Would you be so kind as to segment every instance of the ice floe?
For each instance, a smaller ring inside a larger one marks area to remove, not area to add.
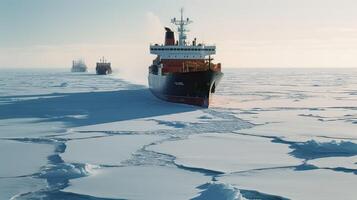
[[[339,168],[348,169],[354,170],[356,173],[357,175],[357,156],[353,156],[351,157],[329,157],[316,159],[308,161],[308,165],[309,164],[313,165],[319,168],[327,168],[336,169],[338,170]]]
[[[144,200],[148,199],[163,200],[169,199],[176,200],[189,199],[197,196],[200,191],[197,187],[203,183],[208,182],[210,178],[201,174],[183,170],[174,167],[144,166],[137,166],[133,167],[116,167],[99,169],[99,172],[95,175],[79,179],[72,180],[69,187],[62,191],[105,198],[115,198]]]
[[[337,199],[352,200],[356,199],[357,193],[355,189],[357,182],[356,176],[354,175],[322,169],[297,171],[292,169],[272,169],[274,170],[253,171],[226,176],[223,176],[217,179],[225,183],[231,184],[240,189],[256,190],[268,194],[272,194],[291,199],[316,200]]]
[[[36,178],[28,177],[19,177],[17,178],[0,178],[0,199],[5,200],[12,199],[10,200],[21,199],[18,197],[20,197],[25,194],[47,187],[47,184],[45,180]]]
[[[320,121],[310,117],[300,116],[303,111],[299,110],[269,110],[265,111],[259,111],[259,114],[249,115],[241,115],[242,118],[246,118],[254,124],[255,120],[252,116],[259,118],[258,124],[264,121],[267,123],[260,125],[256,126],[250,129],[239,130],[240,133],[259,135],[277,136],[296,141],[304,141],[309,140],[312,138],[316,140],[326,141],[325,138],[330,138],[327,140],[331,140],[331,138],[338,139],[357,139],[357,133],[356,124],[348,123],[341,121]]]
[[[144,146],[164,138],[159,136],[141,135],[120,135],[118,136],[112,136],[96,138],[76,140],[72,140],[66,143],[66,150],[61,156],[66,162],[73,163],[86,163],[100,165],[120,165],[120,163],[131,158],[133,153],[140,149]]]
[[[37,137],[50,135],[62,133],[66,131],[66,129],[64,123],[60,122],[53,122],[43,121],[43,119],[37,118],[18,118],[16,119],[6,119],[0,120],[0,138],[6,138],[29,137]],[[0,117],[1,119],[1,115],[7,115],[4,113],[0,113]],[[13,111],[11,112],[15,112],[17,111]]]
[[[196,168],[200,168],[227,173],[257,169],[271,168],[289,166],[293,166],[302,164],[302,160],[293,157],[289,155],[290,149],[288,145],[284,144],[276,144],[271,142],[271,139],[233,134],[216,134],[212,133],[206,134],[194,135],[185,140],[171,141],[164,142],[147,148],[150,150],[172,155],[176,157],[175,162],[178,165],[182,165],[186,167]]]
[[[42,166],[46,165],[47,161],[47,156],[53,152],[55,148],[51,145],[45,144],[37,144],[21,142],[17,141],[5,140],[0,140],[0,177],[16,177],[28,175],[31,175],[38,172]]]

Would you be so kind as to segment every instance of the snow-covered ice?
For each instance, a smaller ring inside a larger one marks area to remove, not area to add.
[[[46,180],[29,177],[18,177],[16,178],[0,178],[0,199],[5,199],[3,200],[11,199],[15,199],[19,198],[23,194],[42,189],[48,186],[47,185]]]
[[[225,176],[219,178],[219,181],[231,184],[240,189],[256,190],[268,194],[272,194],[290,199],[315,200],[337,199],[352,200],[356,199],[357,193],[355,187],[357,183],[357,179],[355,175],[327,170],[321,169],[297,171],[290,169],[271,169],[273,170],[258,171],[254,171]]]
[[[219,172],[228,173],[258,169],[271,168],[289,166],[294,166],[302,164],[302,160],[288,155],[291,150],[287,144],[275,144],[271,142],[271,139],[265,138],[260,138],[235,134],[219,134],[212,133],[206,134],[194,135],[185,140],[171,141],[149,147],[150,150],[172,155],[176,157],[175,162],[179,165],[194,168],[201,168]]]
[[[73,163],[87,163],[99,165],[120,165],[120,163],[131,158],[132,154],[139,150],[144,146],[156,141],[163,139],[159,136],[139,135],[120,135],[118,136],[110,136],[104,137],[75,140],[70,141],[66,143],[66,150],[61,156],[66,162]]]
[[[88,131],[93,132],[97,131],[114,132],[125,132],[146,131],[152,131],[173,128],[168,126],[163,125],[151,120],[147,119],[143,118],[145,119],[139,119],[123,121],[107,123],[95,125],[79,127],[72,130],[74,130],[78,132],[83,132]]]
[[[1,160],[0,165],[0,180],[2,176],[3,177],[17,177],[34,174],[38,172],[42,166],[46,165],[47,161],[47,156],[53,152],[54,148],[52,145],[44,144],[37,144],[21,142],[17,141],[5,140],[0,140],[0,156]],[[9,152],[11,152],[11,156],[8,156]]]
[[[70,192],[106,198],[138,199],[144,200],[149,199],[163,200],[168,199],[176,200],[187,199],[197,196],[199,191],[198,186],[209,181],[210,178],[201,174],[170,167],[152,166],[135,166],[133,167],[124,167],[100,169],[95,175],[71,181],[71,186],[65,189],[66,192]]]
[[[319,168],[336,168],[334,169],[342,168],[346,170],[352,170],[352,173],[354,170],[357,174],[357,156],[354,156],[350,157],[332,157],[322,158],[311,160],[307,163],[313,165]]]
[[[204,109],[192,106],[164,102],[152,96],[146,86],[134,84],[120,74],[105,76],[96,76],[90,73],[69,73],[57,68],[56,70],[2,70],[0,80],[0,199],[100,199],[104,198],[127,199],[189,199],[200,200],[287,199],[357,199],[354,187],[356,183],[357,129],[357,71],[349,69],[293,69],[289,70],[253,69],[226,70],[210,108]]]
[[[353,139],[357,140],[357,133],[356,124],[351,123],[341,120],[335,120],[327,121],[319,120],[315,118],[309,116],[302,116],[303,113],[310,113],[313,111],[297,110],[283,110],[280,109],[276,110],[260,111],[259,114],[246,114],[251,116],[241,115],[242,118],[247,118],[250,122],[255,123],[260,125],[254,127],[250,129],[240,130],[237,132],[256,135],[261,135],[276,136],[285,138],[290,140],[299,141],[304,141],[309,140],[313,138],[316,140],[324,140],[325,138],[346,139]],[[260,124],[263,119],[265,119],[266,124]],[[255,120],[253,116],[260,119]],[[352,111],[355,113],[357,111]]]
[[[33,137],[37,137],[55,134],[57,133],[61,133],[66,131],[65,125],[61,122],[55,122],[43,121],[43,119],[37,118],[20,118],[16,119],[6,119],[0,120],[0,125],[1,129],[0,136],[2,138],[14,138],[29,137],[29,136]],[[0,106],[1,108],[1,104],[0,102]],[[18,125],[21,124],[21,126]]]

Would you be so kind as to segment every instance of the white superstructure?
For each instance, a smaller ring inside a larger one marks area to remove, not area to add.
[[[150,48],[150,53],[152,54],[159,55],[161,59],[204,59],[207,57],[205,56],[214,55],[216,52],[216,46],[212,45],[213,46],[197,45],[198,46],[190,45],[183,46],[175,45],[170,46],[162,45],[151,45]]]
[[[177,42],[176,40],[174,45],[161,45],[157,44],[153,45],[150,45],[150,53],[158,56],[162,59],[206,59],[207,57],[216,53],[216,46],[212,45],[196,44],[196,38],[190,43],[187,42],[187,34],[186,34],[189,30],[185,27],[192,22],[189,18],[185,19],[183,17],[183,9],[181,9],[181,15],[180,19],[173,18],[170,23],[174,24],[177,28],[177,32],[179,37]]]

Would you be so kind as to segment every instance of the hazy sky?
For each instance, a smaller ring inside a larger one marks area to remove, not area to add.
[[[179,16],[179,7],[185,7],[185,14],[195,22],[190,27],[189,39],[197,37],[199,41],[216,44],[217,50],[216,61],[221,62],[223,67],[357,67],[357,0],[351,0],[0,0],[0,67],[70,67],[73,58],[83,58],[91,68],[101,56],[106,56],[118,69],[145,72],[154,56],[149,54],[149,44],[163,42],[164,36],[164,26],[170,26],[170,18]]]

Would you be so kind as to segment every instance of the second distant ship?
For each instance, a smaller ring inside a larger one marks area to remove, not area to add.
[[[99,75],[105,75],[110,74],[112,73],[111,64],[110,62],[106,61],[104,57],[101,60],[100,58],[100,62],[97,62],[96,65],[96,73]]]
[[[72,64],[71,72],[87,72],[87,67],[83,60],[74,60],[73,59]]]
[[[179,19],[174,18],[171,22],[177,26],[178,38],[176,42],[174,32],[169,28],[165,28],[166,30],[165,44],[163,45],[155,44],[150,46],[150,54],[158,55],[149,68],[149,77],[148,75],[149,87],[153,94],[159,98],[167,101],[195,105],[204,107],[208,107],[210,102],[212,93],[215,93],[218,84],[223,76],[220,63],[216,64],[212,63],[212,58],[210,57],[216,53],[216,46],[213,45],[197,44],[196,38],[190,43],[186,42],[187,37],[185,32],[189,31],[185,27],[193,21],[183,18],[183,10],[181,10],[181,18]]]

